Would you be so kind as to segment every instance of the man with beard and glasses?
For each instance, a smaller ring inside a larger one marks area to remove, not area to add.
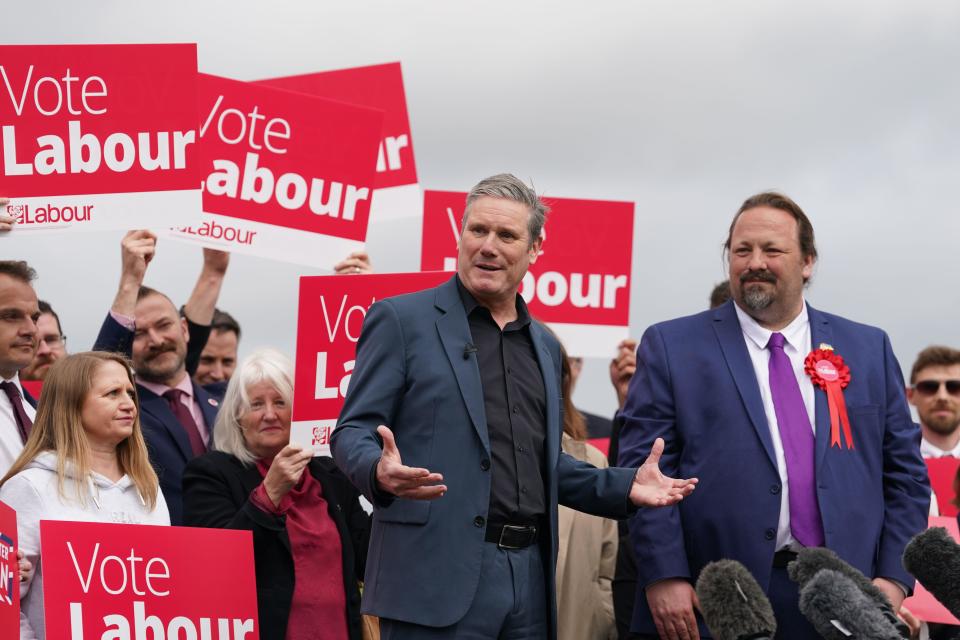
[[[122,352],[130,356],[134,365],[141,412],[141,422],[151,461],[157,472],[170,514],[171,524],[178,525],[182,519],[181,480],[187,461],[206,452],[211,442],[211,433],[221,397],[191,380],[187,372],[188,342],[198,337],[191,331],[201,332],[199,348],[203,347],[228,264],[229,254],[204,248],[203,266],[193,293],[184,308],[184,319],[166,294],[142,285],[147,267],[155,255],[156,236],[148,230],[127,232],[121,244],[122,270],[118,291],[95,344],[95,350]]]
[[[926,528],[930,489],[925,466],[919,454],[920,432],[910,417],[900,368],[884,331],[816,310],[803,299],[817,256],[812,224],[797,204],[784,195],[767,192],[746,199],[732,221],[726,243],[732,300],[699,314],[653,325],[643,335],[622,416],[619,463],[627,467],[644,458],[658,437],[666,440],[661,469],[671,477],[700,477],[702,487],[680,505],[658,510],[640,510],[629,522],[639,575],[632,630],[641,637],[696,638],[707,629],[695,618],[693,585],[705,564],[728,557],[744,563],[770,597],[778,622],[777,638],[812,638],[818,635],[799,612],[797,586],[788,579],[786,566],[802,547],[826,546],[872,579],[898,609],[914,582],[900,564],[904,547],[913,535]],[[814,383],[812,375],[842,396],[850,430],[837,412],[834,428],[830,408],[840,404]]]
[[[32,362],[20,372],[21,380],[36,381],[42,381],[54,362],[67,355],[65,346],[66,338],[62,332],[59,317],[48,302],[42,300],[38,301],[40,315],[37,321],[38,333],[38,346]]]
[[[922,433],[921,452],[924,458],[960,457],[960,351],[946,346],[932,346],[920,351],[911,371],[910,384],[906,391],[909,402],[916,408]]]

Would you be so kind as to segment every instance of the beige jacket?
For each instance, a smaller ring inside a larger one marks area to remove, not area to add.
[[[617,637],[613,607],[611,584],[615,570],[618,541],[617,525],[615,521],[585,514],[560,506],[559,511],[559,544],[557,569],[558,640],[613,640]],[[606,457],[593,446],[563,434],[562,449],[570,455],[600,468],[608,467]]]

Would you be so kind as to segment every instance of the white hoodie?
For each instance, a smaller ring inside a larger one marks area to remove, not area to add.
[[[42,565],[40,561],[40,520],[76,521],[133,524],[169,525],[169,514],[162,493],[158,491],[156,508],[150,511],[130,478],[126,475],[115,483],[94,471],[84,482],[85,505],[77,501],[75,479],[68,464],[63,496],[59,494],[56,469],[57,459],[53,452],[43,452],[25,468],[0,487],[0,500],[16,510],[19,546],[35,568],[31,581],[21,583],[20,640],[41,639],[45,638],[42,581]]]

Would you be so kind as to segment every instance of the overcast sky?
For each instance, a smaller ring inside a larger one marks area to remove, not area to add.
[[[822,258],[807,298],[816,307],[886,328],[903,367],[908,370],[917,351],[932,342],[960,346],[957,251],[960,228],[956,197],[960,166],[960,81],[960,2],[608,2],[594,3],[540,2],[186,2],[141,3],[113,1],[7,3],[5,43],[198,42],[200,70],[243,80],[394,61],[402,61],[419,176],[424,188],[466,190],[482,176],[510,170],[552,196],[636,201],[632,329],[637,336],[651,323],[704,309],[711,286],[725,277],[721,246],[730,218],[746,195],[772,187],[794,196],[814,222]],[[113,296],[119,268],[119,232],[0,242],[2,256],[27,258],[40,271],[39,292],[59,309],[72,351],[89,347]],[[220,304],[238,317],[244,327],[243,352],[267,343],[293,354],[297,274],[316,272],[252,257],[235,256]],[[199,249],[163,242],[147,282],[184,301],[199,267]],[[615,398],[606,380],[606,362],[594,359],[575,398],[580,407],[611,414]],[[416,264],[416,233],[395,248],[377,247],[381,264]]]

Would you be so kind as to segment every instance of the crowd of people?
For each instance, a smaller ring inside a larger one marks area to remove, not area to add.
[[[21,550],[21,638],[44,638],[40,519],[209,527],[252,530],[261,638],[696,638],[710,634],[697,614],[693,584],[705,564],[725,557],[741,561],[766,589],[780,623],[777,638],[817,637],[797,609],[797,591],[785,568],[803,547],[827,546],[873,580],[897,610],[914,584],[899,562],[904,546],[949,497],[932,495],[922,458],[960,457],[960,350],[934,345],[919,353],[905,384],[885,333],[812,308],[803,295],[817,257],[812,224],[798,205],[782,194],[762,193],[747,199],[732,220],[726,244],[730,279],[712,290],[708,311],[651,326],[640,339],[613,345],[609,373],[619,406],[609,418],[578,410],[571,401],[583,360],[570,356],[549,329],[531,316],[517,290],[537,256],[548,209],[533,191],[511,175],[484,179],[470,191],[463,214],[457,273],[437,288],[380,301],[369,309],[357,347],[356,365],[328,458],[290,442],[293,367],[287,355],[262,347],[240,360],[241,324],[216,305],[229,268],[229,253],[207,249],[192,293],[182,307],[145,283],[157,247],[154,233],[131,230],[122,240],[118,290],[91,350],[69,354],[60,317],[32,288],[36,275],[25,260],[0,259],[0,500],[17,509]],[[851,371],[843,392],[852,433],[834,440],[827,397],[808,361],[815,354]],[[370,258],[361,251],[334,265],[338,274],[371,273]],[[0,212],[0,233],[16,234],[14,220]],[[608,437],[607,455],[587,442]]]

